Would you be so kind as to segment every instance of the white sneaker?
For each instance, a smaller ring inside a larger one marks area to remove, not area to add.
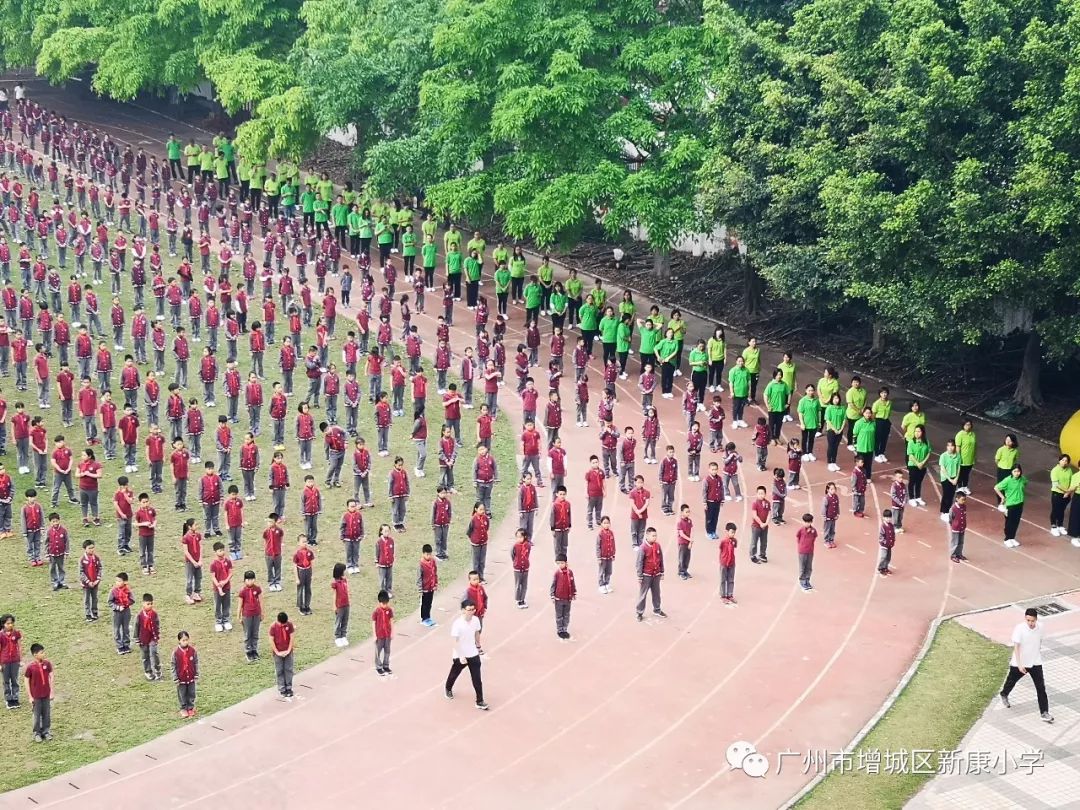
[[[1080,538],[1072,538],[1071,541],[1072,546],[1077,547],[1075,548],[1080,548]]]
[[[683,376],[683,375],[680,369],[676,369],[674,372],[674,376],[678,376],[679,377]]]
[[[942,522],[948,522],[949,520],[949,515],[946,513],[940,513],[939,517]]]
[[[604,594],[607,592],[605,586],[600,585],[602,586],[599,586],[598,591],[600,594]]]
[[[828,465],[828,470],[832,472],[836,472],[840,470],[839,464],[831,463],[829,464]]]
[[[743,496],[740,495],[735,497],[735,501],[737,502],[741,502],[743,500]]]
[[[710,393],[715,392],[715,386],[709,385],[711,386],[707,386],[707,389]]]
[[[788,422],[792,422],[793,421],[793,417],[789,414],[785,414],[782,421],[786,423]]]
[[[810,452],[809,456],[809,460],[812,462],[816,462],[817,460],[816,455]]]
[[[624,380],[628,379],[628,375],[624,372],[619,375],[620,380]]]
[[[227,631],[231,631],[233,628],[232,622],[226,621],[224,625],[224,629]]]
[[[1060,531],[1058,527],[1053,527],[1049,530],[1049,534],[1054,537],[1060,536]]]
[[[215,625],[215,632],[219,632],[219,633],[224,631],[224,625],[217,623]]]
[[[704,412],[706,409],[703,403],[698,403],[697,407],[697,411],[700,412]]]
[[[414,468],[414,473],[416,477],[421,478],[425,477],[425,475],[424,471],[418,468]]]
[[[802,462],[804,463],[808,463],[810,459],[810,458],[809,454],[802,454],[800,457]]]
[[[1012,543],[1015,542],[1010,539],[1007,539],[1003,541],[1003,545],[1007,548],[1013,548]]]
[[[999,504],[997,507],[997,511],[998,511],[1003,514],[1007,514],[1007,509],[1004,504]]]
[[[853,444],[849,444],[848,443],[847,448],[850,452],[855,452],[855,445]]]

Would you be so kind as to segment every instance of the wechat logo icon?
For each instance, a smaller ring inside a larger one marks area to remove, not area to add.
[[[764,754],[757,752],[755,747],[752,743],[745,741],[737,741],[729,745],[726,752],[726,758],[730,767],[735,770],[741,770],[748,776],[752,778],[763,778],[769,770],[769,760]]]

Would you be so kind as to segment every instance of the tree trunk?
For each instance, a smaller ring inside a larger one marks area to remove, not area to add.
[[[653,248],[653,266],[655,276],[660,279],[669,279],[671,276],[671,259],[669,250],[662,248]]]
[[[880,321],[875,320],[872,325],[872,353],[876,355],[884,353],[886,346],[886,342],[884,326]]]
[[[760,280],[750,259],[745,255],[741,258],[743,277],[744,302],[743,306],[745,314],[749,317],[758,317],[760,309],[760,297],[761,289]]]
[[[1041,338],[1036,331],[1032,330],[1028,335],[1023,357],[1022,368],[1011,400],[1024,409],[1035,409],[1041,407],[1043,403],[1040,380],[1042,360],[1041,351]]]

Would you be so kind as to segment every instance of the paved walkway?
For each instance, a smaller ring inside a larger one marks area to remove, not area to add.
[[[1037,604],[1056,603],[1064,612],[1039,618],[1045,628],[1044,665],[1053,724],[1040,720],[1034,690],[1026,678],[1011,693],[1012,709],[1005,709],[996,697],[957,749],[965,756],[956,760],[956,768],[934,778],[907,807],[913,810],[1060,810],[1080,807],[1080,591],[1066,595],[1036,600]],[[1000,643],[1009,644],[1013,627],[1022,620],[1024,608],[1035,604],[1027,603],[960,618],[961,623]]]
[[[1008,551],[1000,543],[1000,515],[987,506],[972,510],[967,564],[949,563],[932,484],[929,510],[912,509],[895,556],[896,576],[881,578],[875,571],[876,521],[855,519],[846,510],[839,521],[840,549],[819,553],[813,576],[817,590],[806,595],[797,588],[791,516],[818,511],[824,485],[834,480],[846,495],[846,477],[815,463],[804,468],[804,488],[788,498],[789,525],[772,529],[769,566],[748,564],[748,501],[727,504],[721,517],[742,527],[736,587],[741,606],[722,610],[716,588],[716,548],[703,539],[696,544],[690,582],[670,577],[664,583],[664,606],[671,618],[634,621],[628,499],[611,492],[605,504],[619,542],[614,596],[595,594],[592,533],[576,528],[569,549],[580,587],[569,644],[556,640],[546,596],[552,554],[542,527],[534,554],[533,609],[512,610],[506,525],[491,540],[491,619],[486,626],[488,715],[471,710],[467,684],[453,704],[439,695],[449,647],[445,626],[429,633],[408,617],[401,622],[392,681],[371,675],[369,649],[351,650],[296,677],[298,701],[285,705],[268,692],[138,748],[4,797],[4,807],[142,808],[150,797],[161,807],[250,802],[267,807],[294,807],[310,801],[346,802],[357,796],[389,806],[537,807],[708,807],[741,802],[753,807],[779,806],[810,778],[794,770],[760,781],[728,769],[722,754],[728,742],[745,738],[771,757],[782,751],[839,750],[885,700],[919,649],[930,621],[940,615],[1079,586],[1076,549],[1048,535],[1042,525],[1046,494],[1034,494],[1020,549]],[[31,91],[48,105],[153,144],[185,127],[133,108],[69,99],[63,92],[34,85]],[[584,508],[580,484],[586,457],[598,447],[597,430],[565,424],[561,435],[570,452],[567,479],[579,524]],[[659,445],[674,444],[685,463],[685,425],[677,400],[657,400],[663,433]],[[638,425],[637,388],[629,381],[618,385],[618,422]],[[670,568],[675,564],[674,520],[653,513]],[[700,485],[681,479],[676,503],[689,502],[701,532]],[[888,482],[876,480],[868,493],[868,513],[877,514],[886,503]],[[950,410],[931,411],[932,436],[955,431]],[[505,388],[500,400],[515,431],[521,424],[520,402]],[[750,464],[743,469],[743,492],[751,492],[767,478]],[[472,327],[463,316],[453,332],[455,347],[471,341]],[[449,619],[459,589],[453,584],[437,600]],[[507,342],[521,338],[522,311],[513,310]],[[982,456],[992,452],[998,432],[985,427]],[[750,458],[748,430],[729,435]],[[550,490],[543,490],[538,527],[547,522]],[[414,320],[429,339],[435,323],[429,315]],[[979,501],[991,497],[986,478],[973,485]],[[656,496],[656,469],[638,465]],[[705,323],[694,321],[691,335],[711,331]],[[807,362],[803,376],[816,379],[820,372]]]

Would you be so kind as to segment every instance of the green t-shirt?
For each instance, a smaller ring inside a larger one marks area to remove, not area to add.
[[[422,266],[426,269],[432,268],[436,267],[437,247],[433,241],[425,244],[421,247],[422,261]]]
[[[594,303],[597,307],[599,311],[602,311],[606,302],[607,292],[601,287],[594,287],[590,294],[592,295]]]
[[[187,159],[187,166],[192,167],[196,167],[200,165],[201,148],[196,144],[190,144],[183,149],[183,151]]]
[[[617,326],[616,343],[616,351],[620,353],[629,353],[632,335],[632,330],[628,322],[620,321]]]
[[[393,233],[390,225],[386,222],[379,221],[375,227],[375,235],[377,239],[377,243],[381,245],[393,243]]]
[[[708,367],[708,356],[706,350],[694,347],[689,353],[688,360],[691,371],[706,372]]]
[[[272,198],[278,196],[280,193],[280,182],[274,178],[268,177],[264,183],[264,190],[266,195]]]
[[[316,196],[314,192],[309,190],[304,190],[300,196],[300,203],[302,208],[302,212],[308,214],[313,213]]]
[[[345,203],[335,203],[331,209],[331,216],[336,227],[337,226],[346,226],[348,222],[349,208]]]
[[[595,331],[597,327],[599,312],[595,306],[585,303],[580,306],[579,312],[580,326],[583,331]]]
[[[846,411],[844,405],[834,405],[830,404],[825,407],[825,421],[828,429],[835,433],[839,433],[843,430],[846,420]]]
[[[658,341],[655,347],[655,354],[658,362],[674,362],[674,356],[678,350],[678,342],[673,338],[664,337]]]
[[[450,247],[453,246],[460,248],[462,236],[460,231],[454,230],[448,230],[444,235],[444,247],[449,252]]]
[[[883,401],[880,397],[873,401],[871,408],[873,415],[876,419],[883,419],[887,420],[891,417],[892,405],[892,401],[888,399]]]
[[[223,139],[218,146],[219,149],[223,154],[226,160],[230,162],[233,161],[235,153],[235,148],[232,142],[227,139]]]
[[[967,431],[962,429],[955,435],[955,443],[961,459],[962,466],[973,466],[975,462],[977,441],[975,431]]]
[[[854,420],[859,419],[865,404],[867,394],[866,389],[861,387],[857,388],[848,388],[845,396],[847,407],[846,415],[848,419]]]
[[[760,349],[747,346],[742,353],[745,363],[745,367],[750,374],[757,374],[760,369]]]
[[[619,321],[615,316],[605,316],[600,319],[599,324],[600,337],[602,343],[615,343],[616,337]]]
[[[1070,488],[1073,472],[1070,466],[1063,467],[1056,465],[1050,470],[1050,475],[1052,486],[1052,492],[1063,494]]]
[[[565,285],[568,296],[572,299],[578,300],[582,298],[583,285],[580,279],[576,277],[567,278]]]
[[[502,294],[507,293],[511,282],[511,275],[509,269],[504,265],[499,265],[494,274],[494,278],[495,290],[497,294]]]
[[[472,282],[479,281],[481,276],[481,264],[479,259],[473,258],[471,255],[464,259],[464,268],[467,281]]]
[[[425,219],[421,225],[421,232],[425,238],[429,236],[434,237],[437,231],[437,222],[433,219]]]
[[[710,362],[719,362],[724,360],[726,348],[724,340],[714,337],[708,339],[707,344],[707,349],[708,357]]]
[[[455,249],[448,252],[446,255],[447,275],[459,275],[462,271],[463,257],[460,251]]]
[[[413,213],[411,209],[407,208],[403,208],[396,212],[394,220],[402,230],[408,225],[412,223]]]
[[[911,440],[914,436],[915,427],[923,426],[925,430],[926,421],[926,416],[924,412],[920,410],[919,412],[910,411],[905,414],[901,422],[901,429],[906,439]]]
[[[514,257],[510,259],[509,266],[509,270],[511,278],[516,279],[521,279],[525,278],[527,266],[524,257]]]
[[[362,239],[371,239],[374,235],[374,223],[370,217],[365,217],[361,214],[361,221],[359,237]]]
[[[1011,475],[998,482],[995,488],[1002,493],[1005,507],[1015,506],[1023,504],[1025,500],[1026,490],[1028,479],[1024,476],[1018,477]]]
[[[328,179],[323,179],[318,181],[317,186],[317,190],[323,198],[323,199],[328,201],[333,198],[334,185],[332,181]]]
[[[214,167],[215,153],[210,150],[205,150],[200,153],[199,157],[200,163],[200,169],[205,172],[212,171]]]
[[[497,247],[493,250],[492,257],[496,265],[509,262],[510,254],[509,250],[504,247]]]
[[[552,313],[560,315],[566,312],[568,305],[568,299],[565,292],[561,292],[553,291],[550,298],[550,308]]]
[[[476,238],[469,240],[466,246],[469,251],[476,250],[481,261],[483,260],[485,249],[486,251],[486,241],[481,238],[479,239]]]
[[[828,406],[833,394],[839,392],[839,379],[824,376],[818,381],[817,392],[820,404],[824,407]]]
[[[410,231],[406,231],[401,234],[402,254],[405,257],[415,257],[417,254],[416,239],[416,234]]]
[[[995,463],[997,468],[1010,470],[1016,465],[1020,450],[1016,447],[1007,447],[1003,445],[997,449],[995,456]]]
[[[876,426],[874,420],[860,419],[853,424],[853,434],[857,453],[869,453],[873,452],[875,445]]]
[[[258,163],[252,165],[249,183],[249,188],[256,190],[261,190],[267,176],[267,173],[265,165]]]
[[[732,397],[746,398],[749,394],[750,378],[750,373],[745,367],[735,365],[729,371],[729,385]]]
[[[687,329],[687,323],[681,319],[671,319],[668,323],[668,328],[673,331],[675,340],[681,344],[684,340]]]
[[[656,329],[650,328],[643,328],[638,331],[639,353],[643,355],[653,355],[655,352],[655,348],[659,335]]]
[[[166,143],[167,149],[167,156],[169,160],[179,160],[181,157],[183,149],[181,142],[176,139],[171,139]]]
[[[348,233],[352,236],[359,236],[362,219],[361,215],[357,212],[350,212],[347,216]]]
[[[923,466],[929,457],[931,450],[929,443],[924,440],[918,442],[914,439],[909,439],[907,443],[906,449],[909,466]]]
[[[237,164],[236,168],[238,180],[242,182],[249,181],[251,177],[251,167],[249,162],[245,159],[241,159]]]
[[[229,164],[227,159],[222,156],[219,156],[214,159],[214,167],[215,177],[219,180],[227,179],[230,177]]]
[[[790,390],[795,391],[796,365],[792,362],[786,363],[781,361],[776,367],[781,370],[783,382],[787,385]]]
[[[523,292],[526,309],[534,309],[539,308],[541,303],[543,292],[541,285],[536,282],[532,282],[525,286]],[[582,325],[584,329],[584,321]]]
[[[768,411],[773,412],[783,412],[787,410],[790,390],[784,382],[774,379],[768,383],[764,391],[764,397],[767,404]]]
[[[554,270],[550,264],[542,264],[538,269],[538,277],[541,284],[546,287],[550,287],[553,283]]]
[[[284,182],[280,187],[281,203],[284,206],[291,206],[295,205],[295,186],[288,182]]]
[[[942,482],[958,478],[960,467],[960,457],[959,453],[950,453],[946,452],[939,455],[940,479]]]
[[[619,302],[618,309],[618,313],[620,316],[625,315],[630,315],[632,318],[636,316],[636,303],[632,301],[623,300]]]
[[[329,212],[329,203],[324,199],[316,199],[313,205],[314,217],[315,223],[324,223],[328,222]]]
[[[819,428],[820,410],[819,403],[816,396],[812,396],[804,395],[798,403],[797,410],[805,430],[816,430]]]

